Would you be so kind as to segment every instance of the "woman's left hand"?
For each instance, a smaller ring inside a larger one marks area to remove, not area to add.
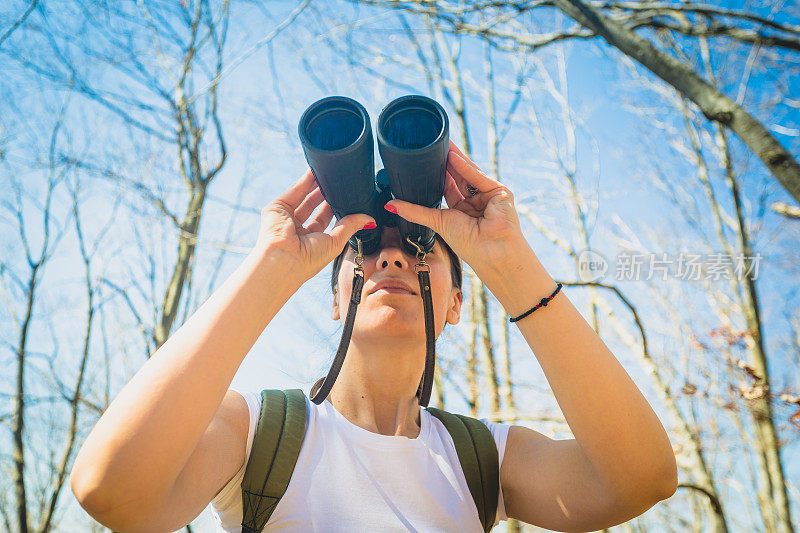
[[[478,166],[463,154],[451,141],[446,172],[444,194],[448,209],[434,209],[395,199],[385,204],[396,207],[398,215],[407,220],[428,227],[440,235],[460,258],[468,264],[478,273],[487,269],[495,270],[513,255],[521,251],[520,246],[527,244],[522,234],[512,192],[505,186],[483,173]],[[468,186],[478,190],[472,197]]]

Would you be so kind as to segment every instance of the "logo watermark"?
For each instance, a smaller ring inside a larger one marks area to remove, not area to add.
[[[603,256],[591,250],[585,250],[578,255],[578,271],[579,279],[584,282],[593,282],[603,278],[609,269],[608,263]]]
[[[666,280],[672,278],[689,281],[709,280],[714,281],[725,279],[757,279],[760,261],[763,257],[760,253],[750,256],[744,254],[708,253],[704,254],[681,252],[676,256],[667,253],[621,252],[616,255],[613,265],[600,254],[592,250],[583,250],[578,257],[578,273],[580,281],[591,282],[601,280],[611,271],[616,281],[646,281],[654,279]]]

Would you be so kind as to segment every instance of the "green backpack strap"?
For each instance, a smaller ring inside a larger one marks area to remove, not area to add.
[[[485,532],[489,532],[493,527],[496,517],[499,488],[499,457],[494,439],[488,427],[479,420],[469,417],[451,413],[432,407],[425,408],[441,421],[453,439],[459,460]]]
[[[304,393],[299,389],[283,390],[263,390],[260,416],[242,483],[243,507],[242,533],[260,533],[286,490],[297,460],[306,430],[306,403]]]

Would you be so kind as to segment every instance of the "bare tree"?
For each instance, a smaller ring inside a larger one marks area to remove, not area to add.
[[[220,200],[210,192],[226,166],[232,128],[225,119],[227,101],[219,91],[230,72],[261,47],[269,47],[264,69],[272,77],[275,107],[263,112],[265,124],[291,137],[292,94],[282,87],[286,65],[280,52],[291,49],[314,91],[339,92],[346,88],[376,100],[383,90],[419,93],[422,86],[449,108],[452,138],[476,161],[485,156],[487,175],[515,177],[523,194],[517,195],[520,216],[547,245],[542,252],[579,267],[579,249],[592,249],[603,195],[587,186],[584,175],[599,184],[599,151],[595,139],[585,147],[595,164],[580,166],[582,116],[572,108],[563,47],[547,45],[601,37],[621,51],[620,63],[645,66],[662,79],[639,77],[640,85],[664,98],[664,121],[648,116],[648,127],[673,146],[682,159],[664,162],[655,172],[657,192],[674,200],[674,208],[701,237],[699,245],[752,256],[764,212],[791,228],[796,219],[796,206],[767,202],[768,194],[748,199],[739,152],[728,132],[743,128],[763,152],[772,150],[762,131],[746,127],[759,107],[743,98],[747,84],[726,101],[717,96],[737,92],[709,68],[708,43],[745,48],[744,77],[764,65],[760,50],[796,54],[798,28],[744,11],[687,3],[545,0],[541,2],[368,2],[388,9],[355,6],[371,15],[357,20],[330,11],[329,6],[299,0],[287,17],[250,47],[227,42],[233,18],[228,1],[195,0],[158,4],[129,1],[108,4],[74,0],[63,4],[76,10],[65,27],[48,2],[30,3],[28,13],[15,15],[11,30],[0,28],[0,58],[25,67],[31,76],[78,98],[111,126],[96,128],[99,134],[116,135],[107,151],[53,146],[46,168],[75,174],[69,218],[85,274],[80,297],[87,305],[69,374],[57,356],[31,350],[31,325],[46,330],[52,326],[37,316],[44,267],[52,255],[30,253],[27,267],[0,260],[1,290],[14,312],[13,353],[18,370],[11,408],[0,419],[21,442],[7,461],[9,480],[0,479],[0,515],[9,531],[23,519],[18,502],[25,502],[26,530],[49,531],[57,525],[66,469],[83,424],[100,414],[112,396],[119,361],[132,368],[154,352],[212,288],[227,253],[243,251],[232,244],[237,213],[258,214],[258,207],[242,206],[244,182],[229,206],[235,215],[214,229],[217,242],[202,237],[203,213]],[[763,340],[764,285],[745,280],[724,284],[659,284],[629,291],[616,284],[564,279],[560,282],[586,297],[587,317],[596,330],[607,328],[639,364],[670,418],[683,480],[675,505],[665,501],[646,516],[619,526],[623,531],[645,531],[652,523],[672,523],[674,529],[726,531],[737,526],[740,515],[775,532],[790,521],[791,480],[783,478],[780,431],[800,425],[800,398],[788,379],[768,370],[767,360],[784,354]],[[553,437],[570,433],[564,418],[546,411],[547,387],[518,372],[526,362],[513,353],[508,315],[493,304],[481,282],[465,264],[464,337],[454,339],[452,353],[437,357],[436,406],[464,399],[473,417],[485,410],[492,421],[531,424]],[[114,190],[131,214],[125,244],[137,250],[137,261],[123,266],[122,275],[98,270],[94,252],[114,253],[91,228],[80,194],[100,184]],[[723,469],[735,469],[759,491],[742,490],[746,505],[736,510],[726,499]],[[60,446],[31,450],[33,404],[58,404],[38,421]],[[674,301],[682,291],[702,291],[712,312],[707,328],[699,310],[688,310]],[[297,38],[272,51],[273,39],[302,14],[312,46]],[[779,339],[796,366],[800,321],[788,298],[784,318],[796,334]],[[543,189],[539,171],[529,171],[508,154],[522,146],[535,146],[543,157],[524,153],[523,164],[542,164],[553,186]],[[547,196],[569,211],[564,224],[554,227],[535,200]],[[539,30],[545,9],[569,16],[564,30]],[[773,159],[774,188],[793,177],[793,169]],[[112,345],[127,320],[142,342]],[[2,204],[16,226],[24,186],[16,200]],[[17,131],[0,130],[0,162]],[[717,361],[725,364],[719,384],[703,378]],[[763,105],[800,105],[783,93]],[[50,206],[50,195],[43,193],[29,201]],[[34,481],[33,464],[52,473]],[[555,112],[546,116],[544,96],[555,102]],[[637,306],[638,297],[648,297],[655,307]],[[318,323],[310,317],[307,326],[323,337]],[[522,531],[524,524],[509,520],[509,531]],[[688,70],[699,79],[671,79]],[[209,269],[203,261],[209,248],[215,248]],[[717,346],[695,336],[704,329]],[[49,373],[36,367],[39,358],[50,364]],[[647,229],[635,228],[617,240],[621,241]],[[270,18],[271,5],[253,5]],[[21,46],[22,37],[33,38],[36,46]],[[155,249],[167,234],[168,251]],[[510,131],[518,144],[503,143]],[[650,147],[643,144],[630,150],[645,153]],[[42,396],[30,384],[49,388]],[[664,324],[663,316],[685,317]]]
[[[37,6],[39,0],[31,0],[28,5],[24,12],[17,18],[13,21],[11,25],[0,35],[0,46],[2,46],[3,42],[11,36],[26,20]]]
[[[524,105],[528,110],[529,122],[554,165],[555,173],[552,189],[558,191],[573,206],[572,219],[579,246],[572,244],[572,239],[558,234],[555,229],[544,223],[534,209],[523,203],[517,208],[526,219],[559,250],[563,251],[573,261],[576,271],[580,270],[580,250],[593,250],[589,240],[589,218],[596,219],[597,215],[590,213],[588,205],[595,203],[595,210],[600,210],[599,199],[586,198],[590,193],[581,189],[577,179],[580,170],[576,155],[577,124],[582,123],[569,104],[569,92],[566,85],[566,62],[562,52],[556,51],[555,68],[558,74],[558,84],[550,75],[539,57],[530,58],[537,68],[544,90],[557,104],[557,113],[561,118],[560,122],[542,118],[534,105]],[[727,530],[726,519],[713,480],[713,474],[707,466],[700,437],[688,422],[679,407],[668,379],[660,369],[648,344],[644,317],[617,286],[593,281],[580,281],[558,280],[566,286],[586,288],[589,293],[589,304],[595,327],[599,329],[599,314],[602,310],[611,331],[621,338],[632,353],[636,354],[658,394],[677,426],[676,431],[681,441],[688,443],[689,473],[699,483],[711,506],[712,529],[718,532]],[[598,290],[603,290],[620,302],[633,319],[634,333],[629,332],[630,327],[621,321],[611,302],[599,296]],[[548,124],[550,131],[558,125],[565,129],[563,137],[568,141],[560,144],[549,140],[554,135],[545,131],[541,124]],[[596,139],[592,141],[595,158],[598,153]],[[532,100],[533,96],[528,94],[527,99]]]
[[[13,396],[12,428],[13,469],[12,473],[14,498],[13,505],[13,520],[18,530],[25,533],[29,532],[29,499],[26,475],[26,460],[29,454],[26,448],[26,414],[34,394],[27,388],[26,371],[29,366],[31,333],[35,319],[35,307],[40,294],[39,286],[47,265],[65,232],[65,226],[59,227],[54,211],[53,201],[56,190],[64,179],[67,168],[56,161],[56,146],[63,116],[59,116],[52,130],[46,166],[47,184],[39,214],[42,218],[42,236],[38,251],[34,250],[37,241],[32,241],[30,233],[35,233],[25,221],[25,205],[30,199],[22,184],[11,174],[9,178],[15,201],[4,202],[4,207],[9,217],[18,221],[19,241],[24,255],[23,272],[7,259],[0,261],[0,271],[3,275],[3,286],[14,286],[21,296],[22,305],[17,308],[9,294],[5,294],[9,307],[17,338],[15,349],[16,376]],[[57,498],[59,487],[53,489],[53,498]]]
[[[54,86],[76,93],[121,120],[125,128],[174,150],[179,175],[188,192],[183,216],[176,215],[162,189],[126,175],[106,162],[87,154],[52,153],[54,163],[68,164],[86,176],[100,178],[132,191],[139,197],[156,208],[177,230],[177,256],[153,325],[149,325],[123,288],[106,279],[101,284],[117,291],[139,322],[141,330],[147,333],[147,356],[165,342],[177,317],[194,259],[201,217],[209,186],[225,164],[227,153],[218,106],[218,88],[223,75],[224,55],[229,19],[229,4],[227,0],[215,5],[204,0],[178,5],[153,5],[129,2],[97,6],[75,1],[83,16],[84,38],[76,51],[73,28],[60,26],[63,21],[44,18],[37,27],[38,37],[47,43],[49,56],[32,56],[25,50],[8,51],[9,56]],[[41,532],[50,528],[71,455],[78,423],[78,407],[82,401],[80,388],[89,351],[88,345],[94,308],[92,301],[97,288],[90,284],[88,288],[90,310],[83,356],[76,389],[61,392],[73,407],[67,448],[56,466],[52,482],[55,491],[40,522]],[[96,77],[86,64],[102,65],[115,71],[117,76],[132,80],[142,90],[132,93],[120,86],[114,76]],[[29,531],[24,511],[25,505],[23,471],[20,465],[17,486],[20,531]],[[80,224],[76,222],[82,256],[88,262]],[[22,424],[20,415],[15,438],[21,442]],[[40,263],[31,262],[34,281]],[[129,33],[119,32],[118,25],[128,28]],[[146,63],[144,57],[154,57],[154,63]]]
[[[731,295],[736,303],[733,309],[721,314],[726,317],[732,313],[741,315],[744,323],[744,341],[748,347],[750,361],[744,364],[752,381],[741,393],[746,400],[745,408],[751,412],[755,437],[753,444],[759,464],[757,475],[759,507],[767,531],[793,531],[787,487],[780,456],[780,443],[775,427],[776,423],[773,411],[774,395],[771,391],[767,354],[762,339],[763,332],[757,286],[753,274],[755,257],[746,212],[725,129],[719,124],[711,123],[712,132],[703,131],[703,122],[695,117],[680,94],[654,87],[654,91],[662,93],[680,110],[684,120],[687,141],[686,145],[672,144],[697,168],[698,181],[707,201],[711,218],[708,223],[714,228],[716,238],[728,256],[737,256],[743,259],[739,270],[745,274],[728,277]],[[709,148],[718,161],[719,170],[730,193],[730,198],[721,198],[711,183],[713,173],[705,154],[708,150],[698,132],[703,132],[703,136],[715,139]],[[707,78],[714,84],[716,76],[711,66],[710,51],[704,36],[699,41]],[[679,197],[674,197],[677,204],[688,206],[698,199],[689,200],[689,195],[684,193]],[[702,210],[695,207],[689,221],[702,222]],[[727,213],[722,204],[730,205],[734,213]],[[732,378],[740,372],[732,369]],[[675,42],[670,42],[670,46],[676,48]]]
[[[93,278],[92,267],[93,259],[111,225],[107,223],[91,243],[87,241],[81,221],[80,202],[79,198],[81,185],[80,181],[76,179],[71,191],[72,201],[72,213],[81,257],[85,270],[84,278],[86,293],[86,318],[82,346],[74,385],[69,388],[60,380],[58,370],[53,367],[52,372],[53,385],[57,392],[69,404],[69,419],[66,429],[66,435],[62,435],[58,442],[65,442],[60,457],[51,469],[52,474],[46,485],[50,491],[45,510],[41,513],[38,526],[35,530],[39,533],[46,533],[52,529],[58,502],[62,492],[78,436],[79,426],[79,414],[85,387],[86,375],[90,352],[90,347],[97,308],[96,296],[98,288]],[[112,217],[116,213],[112,209]]]
[[[95,7],[76,2],[86,18],[82,21],[93,41],[82,43],[82,56],[76,56],[71,45],[71,28],[61,30],[56,23],[43,24],[40,31],[57,63],[28,57],[22,52],[12,55],[17,61],[56,85],[71,90],[120,118],[126,125],[173,148],[179,175],[188,192],[183,215],[175,214],[163,195],[141,181],[127,177],[107,166],[84,158],[70,161],[86,173],[98,175],[132,188],[148,202],[153,203],[174,224],[178,234],[177,257],[162,300],[158,321],[153,330],[152,349],[157,349],[168,337],[174,323],[195,251],[202,212],[209,186],[225,164],[227,153],[218,107],[218,86],[222,78],[229,18],[229,2],[225,0],[216,6],[205,0],[173,6],[158,6],[127,2],[103,6],[98,14]],[[134,81],[142,91],[132,94],[118,87],[113,78],[99,79],[81,64],[88,58]],[[130,33],[119,33],[109,21],[129,27]],[[157,62],[153,65],[143,62],[142,57],[154,56]]]
[[[635,33],[634,29],[645,27],[674,30],[689,36],[711,36],[731,39],[735,41],[796,50],[800,41],[800,26],[777,23],[756,14],[701,5],[683,4],[673,6],[659,2],[630,2],[608,3],[600,7],[578,0],[553,0],[545,2],[494,2],[462,5],[445,2],[386,2],[382,0],[372,0],[371,3],[435,18],[456,34],[479,35],[505,49],[532,51],[552,43],[574,38],[586,39],[598,36],[648,69],[696,105],[708,120],[717,122],[734,132],[764,164],[769,171],[794,199],[800,203],[800,165],[787,149],[783,147],[759,120],[704,79],[689,65],[660,50],[649,41]],[[522,18],[544,7],[555,7],[583,27],[541,35],[529,33]],[[695,14],[711,24],[693,24],[684,16],[688,13]],[[733,24],[744,22],[758,24],[758,29],[748,31]],[[733,21],[725,24],[713,24],[717,17]],[[767,37],[767,30],[782,33],[781,37]],[[660,21],[662,17],[673,17],[678,23]]]

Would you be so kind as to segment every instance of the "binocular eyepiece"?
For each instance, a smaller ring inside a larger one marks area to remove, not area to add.
[[[418,251],[431,252],[436,235],[430,228],[410,222],[385,210],[383,206],[388,200],[397,199],[431,208],[440,208],[444,190],[446,162],[449,150],[449,122],[445,110],[435,100],[419,95],[407,95],[394,100],[383,109],[377,123],[378,149],[385,168],[375,174],[373,138],[369,115],[363,106],[353,99],[340,96],[327,97],[317,101],[306,109],[299,121],[299,135],[306,158],[324,197],[338,220],[350,214],[363,213],[371,216],[378,223],[376,228],[359,230],[349,241],[350,246],[358,253],[357,236],[362,242],[362,254],[367,255],[379,250],[383,226],[398,226],[405,250],[415,256]]]

